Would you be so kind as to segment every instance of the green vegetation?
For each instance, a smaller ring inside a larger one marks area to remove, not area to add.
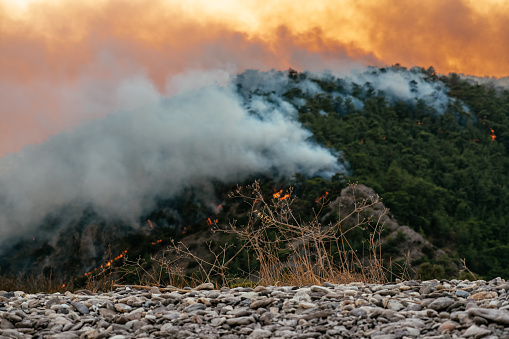
[[[428,82],[443,82],[450,90],[451,101],[442,115],[422,100],[411,102],[389,100],[383,93],[369,88],[369,84],[360,85],[351,92],[353,96],[363,101],[364,107],[359,110],[353,108],[350,100],[334,99],[333,92],[342,91],[336,79],[316,81],[326,93],[307,98],[307,104],[299,108],[299,116],[302,123],[312,131],[317,142],[344,152],[343,156],[350,163],[353,174],[350,179],[371,187],[382,197],[384,203],[400,224],[406,224],[422,234],[435,245],[446,250],[454,259],[465,258],[470,269],[486,278],[509,277],[509,219],[506,206],[509,195],[509,91],[471,83],[454,74],[438,77],[433,71],[421,69]],[[423,264],[423,271],[439,272],[441,268]],[[395,68],[402,72],[410,72],[403,69]],[[290,96],[296,93],[286,93]]]

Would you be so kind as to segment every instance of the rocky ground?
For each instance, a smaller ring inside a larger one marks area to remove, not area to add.
[[[214,290],[212,284],[203,284],[194,289],[175,290],[168,288],[139,289],[127,286],[108,293],[94,293],[84,290],[62,294],[27,294],[20,291],[12,292],[0,291],[0,338],[151,338],[158,337],[181,338],[408,338],[451,338],[460,337],[483,338],[509,338],[509,284],[498,278],[491,281],[406,281],[381,285],[358,283],[339,285],[325,283],[321,286],[287,287],[225,288]]]

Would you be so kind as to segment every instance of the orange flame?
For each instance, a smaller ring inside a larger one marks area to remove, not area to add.
[[[99,269],[101,268],[101,269],[105,267],[110,267],[114,261],[118,260],[124,257],[128,250],[129,249],[127,249],[123,251],[123,252],[113,259],[110,260],[104,264],[98,267],[97,267],[90,271],[85,273],[81,276],[81,278],[86,277],[89,275],[91,275]],[[75,280],[77,279],[76,277]]]
[[[148,223],[151,229],[152,228],[153,230],[154,227],[151,221],[152,220],[147,220]]]
[[[283,197],[282,193],[283,195],[283,190],[281,190],[278,192],[273,193],[273,198],[275,199],[284,200],[290,197],[290,195],[289,194],[285,194]]]
[[[215,219],[213,222],[211,218],[207,218],[207,225],[210,225],[208,226],[215,224],[219,223],[218,222],[218,219]]]
[[[491,138],[493,142],[496,138],[495,132],[491,127],[490,129],[491,133]]]
[[[162,239],[160,239],[156,240],[156,241],[151,243],[152,245],[156,245],[157,243],[161,243],[162,241]]]
[[[326,194],[322,196],[317,199],[316,202],[320,202],[321,200],[326,198],[327,197],[329,193],[327,192],[324,193]]]

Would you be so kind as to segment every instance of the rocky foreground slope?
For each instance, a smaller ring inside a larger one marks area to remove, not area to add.
[[[150,338],[159,337],[182,338],[400,338],[453,338],[457,337],[488,338],[509,338],[509,284],[499,278],[490,281],[409,281],[385,284],[352,283],[347,285],[324,284],[320,286],[288,287],[225,288],[214,290],[212,284],[203,284],[194,289],[177,290],[172,288],[137,289],[127,286],[108,293],[93,293],[87,290],[52,294],[27,294],[21,291],[0,293],[0,338]]]

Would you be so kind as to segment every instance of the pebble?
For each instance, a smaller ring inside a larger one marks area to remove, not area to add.
[[[452,331],[456,329],[456,328],[459,324],[453,321],[447,321],[443,323],[439,326],[439,332],[441,333],[445,331]]]
[[[471,308],[468,310],[468,314],[474,316],[478,316],[487,320],[501,324],[505,325],[509,325],[509,311],[505,310],[478,308]]]
[[[445,309],[454,303],[455,301],[454,299],[447,297],[441,297],[434,299],[428,306],[428,308],[438,311],[438,310],[442,310]]]
[[[482,328],[476,325],[472,325],[467,329],[463,335],[466,337],[482,338],[483,337],[489,335],[487,334],[491,334],[491,331],[485,328]]]
[[[468,298],[470,295],[470,293],[466,291],[462,290],[457,290],[455,293],[455,295],[459,297]]]
[[[71,301],[70,304],[78,311],[82,314],[85,315],[90,313],[89,308],[86,306],[80,303],[73,301]]]
[[[214,288],[214,284],[212,283],[204,283],[196,287],[197,292],[198,291],[203,290],[213,290]]]
[[[483,291],[481,292],[475,293],[470,296],[470,298],[472,298],[476,300],[491,299],[495,298],[498,296],[497,292],[493,292]]]
[[[162,291],[156,287],[146,290],[131,288],[119,288],[109,293],[93,293],[85,290],[60,294],[28,294],[21,291],[0,291],[2,307],[0,311],[0,338],[126,338],[184,337],[195,338],[379,338],[454,338],[458,337],[481,338],[509,337],[509,305],[507,292],[509,284],[499,278],[488,281],[400,281],[388,284],[334,284],[329,282],[311,286],[258,286],[254,288],[222,288],[216,291],[213,284],[205,283],[194,289],[188,288],[172,291]]]

